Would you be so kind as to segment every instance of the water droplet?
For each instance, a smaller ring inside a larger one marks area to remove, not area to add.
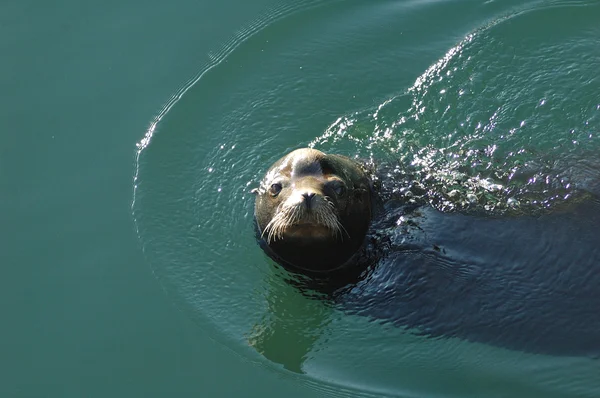
[[[517,199],[513,198],[509,198],[507,201],[507,205],[511,207],[512,208],[518,208],[520,206],[520,202]]]
[[[449,197],[452,198],[457,197],[459,195],[459,191],[455,189],[455,190],[450,191],[448,194]]]

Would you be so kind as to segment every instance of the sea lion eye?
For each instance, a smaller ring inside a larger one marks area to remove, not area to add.
[[[334,191],[337,196],[343,196],[345,195],[347,190],[345,186],[342,182],[339,182],[335,184],[333,188]]]
[[[281,191],[282,189],[282,187],[281,183],[275,183],[270,186],[269,193],[274,197],[278,195]]]

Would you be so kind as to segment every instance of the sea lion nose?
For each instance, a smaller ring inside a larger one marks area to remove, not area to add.
[[[304,199],[304,204],[305,202],[306,207],[310,209],[312,206],[313,199],[315,195],[315,193],[313,192],[304,192],[302,195]]]

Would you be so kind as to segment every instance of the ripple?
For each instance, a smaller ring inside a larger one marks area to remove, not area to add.
[[[560,205],[568,198],[572,200],[583,190],[594,189],[574,174],[568,175],[564,170],[575,169],[600,148],[598,129],[597,90],[600,84],[596,71],[600,59],[591,38],[600,32],[595,22],[597,11],[590,12],[590,7],[554,6],[520,12],[496,20],[468,35],[422,74],[406,92],[388,99],[376,107],[339,118],[309,145],[320,148],[355,147],[347,151],[360,153],[364,156],[399,164],[386,172],[395,175],[390,191],[409,194],[414,201],[415,191],[422,191],[420,199],[442,210],[472,209],[501,212],[510,211],[528,212]],[[578,20],[578,25],[565,23],[565,9],[572,20]],[[541,19],[543,23],[531,23],[532,18]]]

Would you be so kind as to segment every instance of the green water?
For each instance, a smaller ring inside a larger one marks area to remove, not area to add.
[[[575,192],[569,182],[598,193],[598,165],[562,176],[573,160],[593,159],[600,149],[599,4],[592,1],[444,1],[163,2],[41,3],[9,1],[0,5],[0,80],[3,129],[0,151],[2,298],[0,397],[182,396],[353,396],[544,397],[599,396],[600,363],[591,357],[540,355],[456,339],[432,339],[340,311],[298,293],[258,248],[253,235],[251,191],[270,163],[292,148],[309,145],[343,154],[415,164],[422,175],[431,175],[425,188],[442,190],[455,183],[458,171],[496,169],[495,180],[474,172],[460,195],[477,194],[482,210],[497,211],[518,200],[525,212],[553,206]],[[508,188],[487,196],[491,182]],[[526,178],[509,186],[508,177],[523,174]],[[448,210],[444,197],[432,205]]]

